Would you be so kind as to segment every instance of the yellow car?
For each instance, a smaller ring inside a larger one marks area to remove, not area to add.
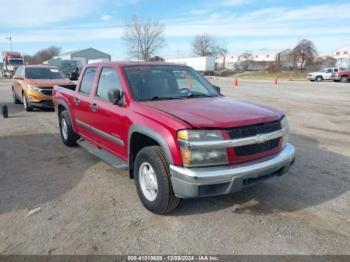
[[[23,103],[25,111],[30,111],[34,108],[53,109],[52,94],[52,90],[54,85],[66,84],[73,84],[64,74],[61,70],[56,67],[52,66],[40,65],[25,65],[19,67],[16,72],[13,78],[12,92],[13,96],[13,100],[15,104]]]

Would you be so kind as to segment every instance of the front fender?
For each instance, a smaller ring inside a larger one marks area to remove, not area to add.
[[[165,155],[166,159],[169,164],[179,164],[178,154],[177,156],[176,152],[178,151],[176,141],[174,141],[174,138],[170,131],[164,127],[156,123],[152,123],[152,127],[138,124],[133,124],[130,128],[128,134],[128,151],[130,155],[131,136],[135,133],[139,133],[147,136],[156,141],[161,147]]]

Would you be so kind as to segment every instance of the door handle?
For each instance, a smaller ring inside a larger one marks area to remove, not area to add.
[[[74,100],[75,105],[79,105],[80,103],[80,99],[75,97]]]
[[[90,105],[90,109],[91,108],[93,112],[97,111],[98,107],[99,106],[95,103],[94,103]]]

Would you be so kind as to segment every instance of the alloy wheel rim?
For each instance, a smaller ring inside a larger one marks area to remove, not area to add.
[[[25,95],[23,95],[23,104],[25,109],[27,109],[27,103]]]
[[[155,172],[153,168],[148,162],[143,162],[145,163],[142,163],[139,169],[139,179],[141,190],[146,199],[150,201],[151,202],[155,200],[157,196],[158,192],[158,185],[157,178]]]
[[[68,129],[67,124],[65,120],[66,119],[62,119],[61,121],[61,125],[62,135],[65,141],[66,140],[68,139]]]

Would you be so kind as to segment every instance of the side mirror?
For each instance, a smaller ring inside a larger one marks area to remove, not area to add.
[[[117,89],[113,89],[109,91],[108,94],[109,101],[114,105],[122,106],[124,104],[123,93],[119,90]]]
[[[220,94],[221,94],[221,90],[220,87],[213,85],[212,85],[215,90]]]

